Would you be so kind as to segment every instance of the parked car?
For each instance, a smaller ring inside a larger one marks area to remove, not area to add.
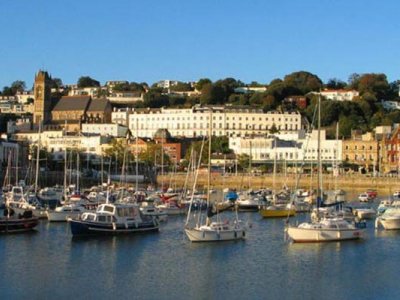
[[[366,193],[367,193],[367,195],[371,198],[376,198],[378,194],[376,190],[372,189],[368,189]]]
[[[366,193],[363,193],[359,195],[358,198],[360,202],[369,202],[373,199]]]

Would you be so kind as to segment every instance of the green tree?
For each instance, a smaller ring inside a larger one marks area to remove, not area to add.
[[[24,81],[18,80],[16,81],[15,81],[11,84],[11,88],[14,94],[14,96],[17,92],[21,92],[25,91],[26,87],[26,85]]]
[[[201,91],[200,102],[203,104],[224,104],[227,96],[223,87],[211,84],[204,84]]]
[[[161,165],[161,154],[163,154],[163,161],[164,165],[171,165],[171,160],[167,153],[161,151],[161,144],[157,144],[153,143],[154,144],[148,144],[146,150],[140,153],[139,156],[139,160],[144,162],[148,164],[149,165],[153,165],[158,164],[156,165]]]
[[[208,84],[212,84],[212,81],[210,79],[206,78],[203,78],[199,80],[195,85],[196,90],[200,91],[202,90],[204,85]]]
[[[147,107],[154,108],[158,108],[169,105],[169,97],[166,95],[162,94],[159,90],[160,89],[152,89],[144,95],[144,106]]]
[[[88,76],[83,76],[79,78],[77,83],[78,87],[78,88],[93,87],[100,87],[100,82]]]
[[[172,91],[181,92],[191,91],[193,90],[192,86],[189,83],[179,82],[175,85],[170,87],[171,92]]]
[[[284,77],[284,83],[287,87],[291,87],[292,89],[300,91],[301,94],[304,95],[309,92],[313,91],[317,91],[321,89],[322,85],[323,85],[321,80],[318,76],[306,71],[300,71],[298,72],[294,72]]]
[[[331,78],[333,79],[329,79],[325,86],[326,88],[331,89],[343,89],[347,87],[347,83],[341,80],[336,78]]]
[[[239,167],[243,170],[245,170],[249,168],[250,160],[250,156],[247,154],[241,154],[237,156],[237,163]]]
[[[125,161],[126,163],[133,160],[133,156],[131,152],[129,151],[127,147],[127,143],[126,139],[119,139],[116,138],[112,139],[108,148],[104,150],[104,153],[106,157],[110,157],[113,161],[117,160],[119,164],[122,164],[125,156]]]
[[[375,96],[377,100],[386,99],[390,94],[390,86],[388,82],[385,74],[366,73],[360,76],[358,82],[358,87],[357,85],[358,90],[363,97],[365,93],[369,93]]]

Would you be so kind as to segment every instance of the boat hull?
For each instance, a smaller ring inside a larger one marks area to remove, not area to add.
[[[396,230],[400,229],[400,218],[379,218],[379,220],[378,220],[385,230]]]
[[[8,219],[3,217],[0,221],[0,233],[4,234],[24,232],[33,230],[38,224],[39,222],[38,218],[34,217],[32,218],[28,218],[16,219],[12,218]]]
[[[94,222],[77,220],[69,220],[72,236],[87,235],[107,235],[130,234],[144,232],[158,231],[159,227],[157,222],[144,222],[136,224],[134,223],[125,224],[117,223],[118,224]]]
[[[19,214],[22,215],[27,211],[32,211],[33,216],[40,219],[46,219],[47,217],[46,210],[42,209],[36,209],[28,210],[23,208],[13,207],[12,208],[17,215]]]
[[[315,229],[305,228],[289,227],[287,230],[288,235],[293,242],[305,243],[322,242],[340,241],[347,240],[353,240],[362,238],[362,229],[348,229],[344,230],[330,229]]]
[[[186,227],[185,232],[190,241],[195,242],[204,242],[225,241],[240,240],[245,238],[245,230],[241,229],[234,230],[220,231],[204,230],[193,228],[189,229],[187,228]]]
[[[47,219],[51,222],[66,222],[70,219],[76,219],[80,217],[81,212],[60,212],[52,211],[48,211],[46,212],[47,216]]]
[[[290,210],[276,210],[260,209],[259,214],[264,218],[275,218],[293,216],[296,214],[296,211],[292,209]]]

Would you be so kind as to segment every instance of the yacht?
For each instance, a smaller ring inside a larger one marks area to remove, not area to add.
[[[99,205],[95,212],[84,212],[78,220],[72,219],[69,220],[70,225],[73,236],[86,235],[105,235],[126,234],[142,232],[159,231],[159,224],[157,219],[152,216],[146,216],[141,213],[138,204],[123,203],[113,204],[108,203]]]

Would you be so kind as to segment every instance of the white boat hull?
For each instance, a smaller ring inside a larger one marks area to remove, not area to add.
[[[358,239],[362,237],[362,229],[348,229],[344,230],[332,229],[317,229],[305,228],[289,227],[287,230],[288,236],[295,242],[325,242],[336,241],[351,240]]]
[[[81,212],[70,212],[72,211],[66,212],[48,211],[47,212],[47,217],[50,222],[65,222],[69,220],[67,219],[76,219],[80,217]]]
[[[209,230],[204,230],[196,228],[190,228],[192,229],[185,228],[185,232],[191,242],[203,242],[224,241],[239,240],[245,238],[245,230],[241,229],[221,231]]]
[[[389,230],[396,230],[400,229],[400,218],[379,218],[378,221],[382,225],[384,229]]]

